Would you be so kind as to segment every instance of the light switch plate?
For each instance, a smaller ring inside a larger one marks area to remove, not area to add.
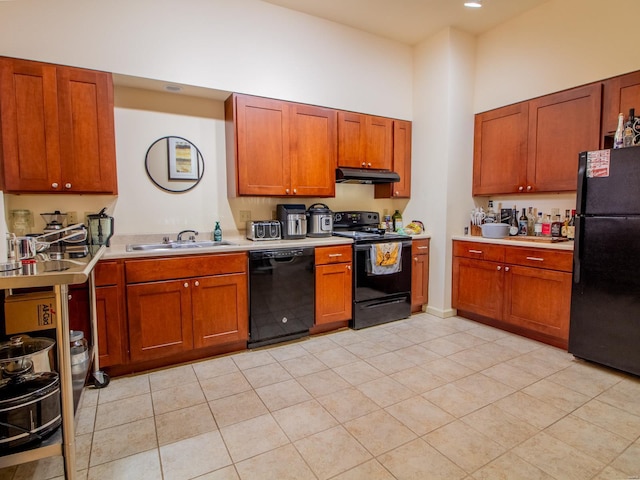
[[[240,222],[243,223],[251,220],[251,211],[244,210],[240,210],[239,212],[240,218]]]

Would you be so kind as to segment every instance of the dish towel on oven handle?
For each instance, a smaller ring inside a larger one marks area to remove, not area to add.
[[[375,243],[371,245],[370,256],[370,273],[373,275],[382,275],[395,273],[401,271],[401,253],[402,251],[400,242],[391,242],[387,243]]]

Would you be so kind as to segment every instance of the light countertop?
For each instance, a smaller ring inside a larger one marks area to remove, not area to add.
[[[151,257],[202,254],[241,252],[280,248],[315,247],[338,245],[349,245],[353,243],[351,238],[337,236],[319,237],[289,240],[278,240],[252,241],[240,235],[224,235],[223,240],[233,243],[233,245],[223,245],[211,247],[184,249],[146,251],[140,250],[128,252],[126,248],[126,244],[154,243],[162,241],[162,235],[131,235],[127,236],[114,237],[110,247],[106,249],[102,259],[109,259]],[[430,238],[430,234],[422,234],[409,237],[415,239],[423,239]]]
[[[452,240],[475,242],[511,246],[519,246],[531,248],[551,249],[573,251],[574,247],[574,241],[566,241],[552,242],[551,239],[537,240],[533,239],[536,237],[507,237],[498,239],[490,238],[486,238],[481,236],[465,235],[452,235]]]

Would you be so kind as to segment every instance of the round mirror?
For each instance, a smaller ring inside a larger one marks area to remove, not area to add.
[[[201,179],[204,172],[204,161],[201,153],[195,145],[188,140],[178,136],[167,136],[156,140],[147,151],[145,161],[145,166],[148,176],[154,184],[165,191],[177,193],[185,192],[195,187]]]

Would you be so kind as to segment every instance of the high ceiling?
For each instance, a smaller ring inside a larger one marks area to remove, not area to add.
[[[454,27],[472,34],[480,34],[549,0],[483,0],[483,8],[468,8],[463,6],[464,0],[262,0],[269,3],[335,22],[411,45],[415,44],[448,26]]]

